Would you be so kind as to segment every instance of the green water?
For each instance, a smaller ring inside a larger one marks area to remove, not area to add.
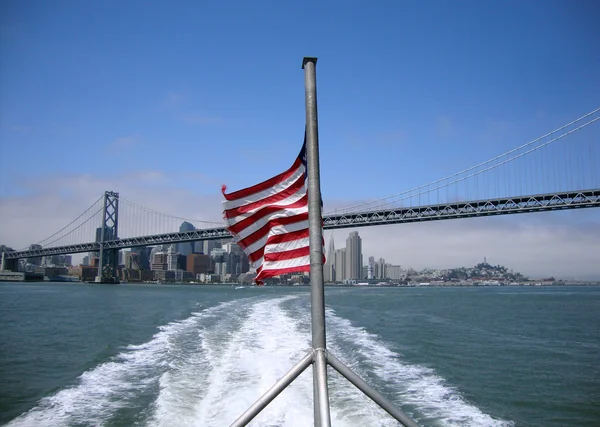
[[[306,353],[310,345],[309,288],[243,288],[224,286],[98,285],[46,283],[32,284],[2,283],[0,293],[0,424],[19,426],[218,426],[228,425]],[[600,426],[600,287],[526,287],[422,288],[326,288],[328,349],[424,426]],[[330,372],[330,395],[333,426],[390,426],[398,424],[334,372]],[[271,426],[312,426],[312,380],[309,368],[250,425]]]

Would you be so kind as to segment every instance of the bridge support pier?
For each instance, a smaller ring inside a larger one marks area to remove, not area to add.
[[[106,191],[104,197],[104,204],[102,220],[100,227],[97,232],[96,238],[100,245],[99,252],[98,272],[94,282],[98,283],[119,283],[118,270],[118,249],[104,249],[105,241],[118,240],[118,208],[119,194],[115,192]]]

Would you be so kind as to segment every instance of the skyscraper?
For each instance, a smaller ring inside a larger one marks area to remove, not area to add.
[[[358,280],[362,278],[362,240],[356,231],[352,231],[349,235],[346,241],[346,270],[345,279]]]
[[[324,269],[324,282],[336,282],[335,271],[335,249],[334,244],[333,233],[330,237],[327,253],[326,261],[323,267]]]
[[[192,254],[193,252],[194,243],[192,242],[177,243],[177,252],[186,256]],[[194,231],[195,229],[194,225],[186,221],[184,221],[179,228],[179,232],[183,232]]]

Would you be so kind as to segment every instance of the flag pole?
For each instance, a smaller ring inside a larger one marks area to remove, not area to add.
[[[314,353],[313,372],[315,425],[319,427],[331,427],[327,376],[325,313],[324,296],[323,251],[322,221],[319,159],[318,136],[317,98],[316,93],[316,67],[317,57],[304,57],[302,64],[305,76],[306,132],[306,140],[308,183],[309,237],[310,251],[311,308],[312,344]]]
[[[231,424],[231,427],[244,427],[271,402],[312,363],[313,367],[314,403],[314,427],[330,427],[331,423],[327,377],[327,365],[330,365],[405,427],[419,427],[416,423],[370,386],[355,373],[326,350],[323,260],[323,246],[318,137],[318,128],[316,90],[316,66],[317,58],[304,57],[302,67],[305,72],[306,132],[306,148],[308,184],[309,235],[310,255],[312,350],[286,374],[253,405]]]

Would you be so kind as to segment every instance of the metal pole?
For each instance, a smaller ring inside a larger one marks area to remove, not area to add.
[[[326,358],[324,354],[326,346],[323,265],[323,243],[319,159],[317,103],[316,88],[316,66],[317,58],[305,57],[302,64],[305,74],[306,133],[307,139],[308,199],[309,222],[310,264],[311,288],[311,308],[312,344],[315,355],[313,369],[313,381],[316,386],[314,390],[314,405],[318,405],[318,412],[315,406],[315,417],[319,413],[319,418],[315,418],[315,426],[329,427],[331,423],[330,418]]]
[[[231,427],[241,427],[246,425],[257,415],[290,384],[310,365],[314,357],[314,352],[310,351],[306,356],[278,381],[245,412],[236,420],[231,425]]]
[[[340,361],[332,354],[328,352],[327,357],[327,362],[343,376],[347,379],[366,395],[370,398],[399,422],[406,427],[420,427],[402,411],[396,407],[378,392],[374,389],[349,368]]]
[[[317,377],[316,384],[317,382],[318,392],[316,393],[318,400],[318,419],[321,427],[328,426],[331,424],[330,417],[330,413],[327,377],[327,364],[325,351],[322,349],[317,349],[315,352],[313,368],[313,375]]]
[[[313,414],[314,422],[314,427],[321,427],[320,420],[320,409],[318,404],[319,400],[319,395],[318,391],[319,387],[319,384],[317,380],[318,376],[316,373],[316,365],[314,365],[314,358],[313,361],[313,406],[314,416]]]

